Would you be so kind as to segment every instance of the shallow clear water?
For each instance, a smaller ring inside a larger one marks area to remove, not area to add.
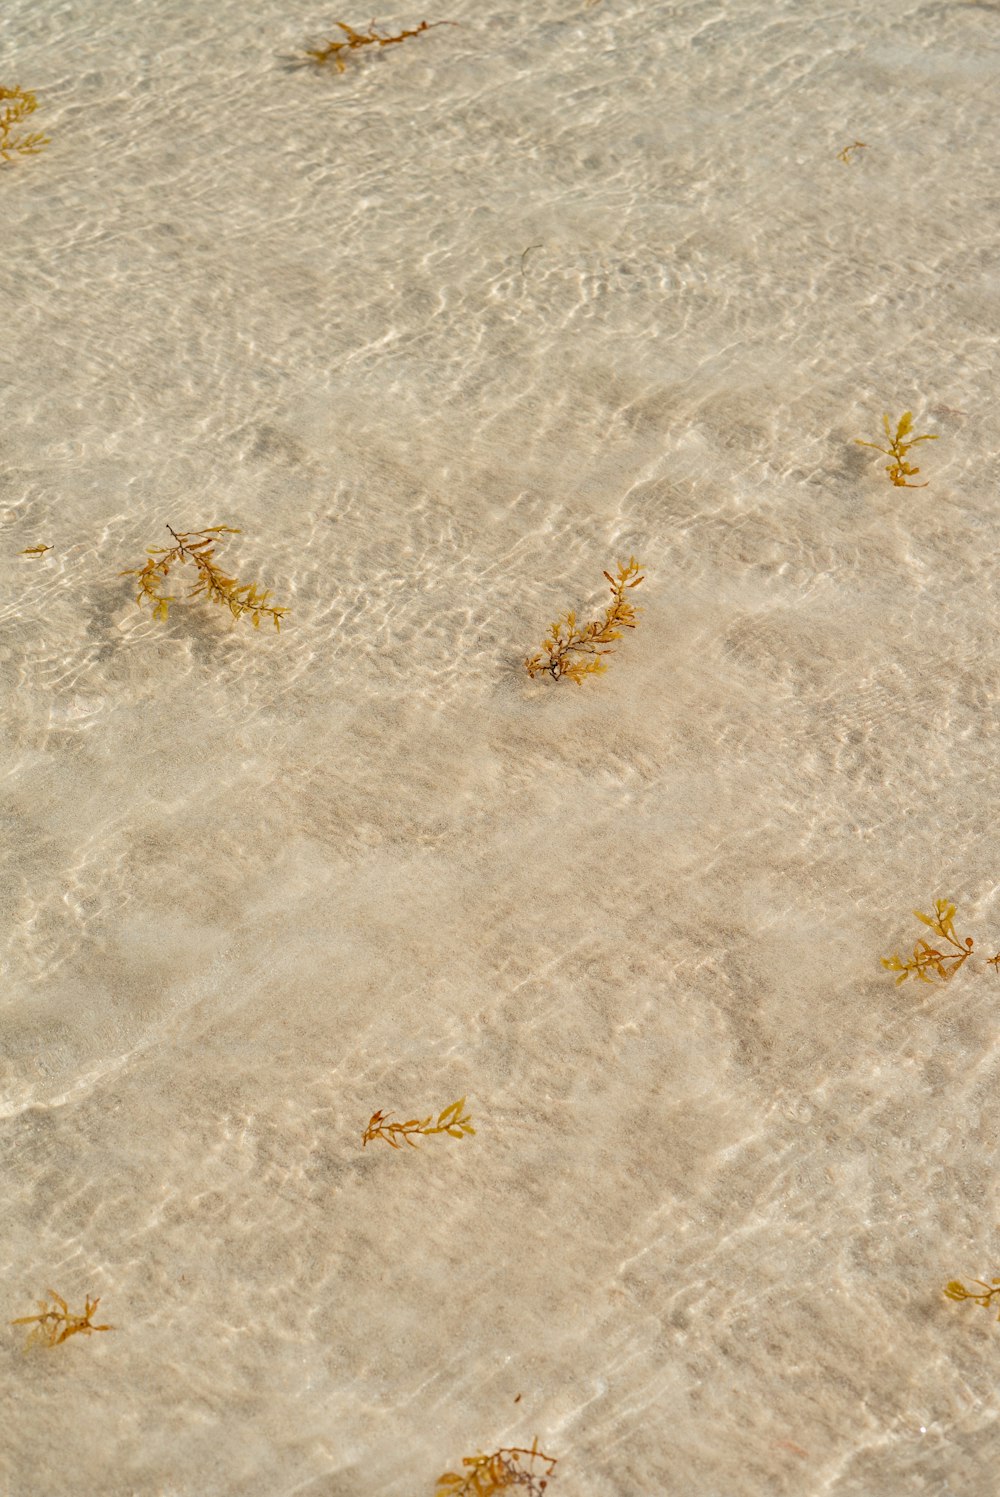
[[[48,152],[2,169],[4,414],[0,437],[4,786],[2,978],[3,1319],[25,1314],[50,1285],[75,1305],[96,1294],[115,1331],[24,1358],[19,1331],[0,1337],[3,1496],[431,1497],[435,1476],[478,1448],[538,1442],[559,1460],[552,1497],[830,1497],[992,1493],[1000,1441],[993,1317],[942,1297],[947,1279],[998,1275],[997,1118],[1000,889],[995,852],[998,301],[997,6],[543,0],[524,11],[455,4],[427,16],[461,21],[328,73],[292,66],[295,50],[353,15],[276,4],[11,0],[0,23],[0,81],[37,89]],[[291,608],[280,636],[193,603],[156,622],[119,573],[168,540],[166,527],[238,526],[219,559]],[[603,569],[633,552],[645,566],[641,621],[597,682],[530,682],[519,664],[560,611],[600,607]],[[917,939],[911,908],[950,895],[977,953],[947,988],[894,987],[877,958]],[[404,1152],[359,1143],[372,1111],[424,1116],[465,1093],[478,1133]],[[894,489],[860,438],[905,409],[940,440],[915,449],[927,489]]]

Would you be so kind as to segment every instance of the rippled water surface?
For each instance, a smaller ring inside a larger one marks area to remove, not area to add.
[[[27,1313],[50,1286],[76,1307],[95,1294],[115,1330],[23,1357],[19,1329],[0,1336],[2,1497],[432,1497],[436,1476],[476,1450],[538,1442],[558,1460],[550,1497],[983,1497],[996,1490],[999,1332],[990,1313],[942,1297],[948,1279],[1000,1275],[997,1168],[1000,877],[996,856],[998,423],[995,380],[1000,295],[996,5],[802,0],[543,0],[518,10],[457,2],[427,18],[459,21],[330,71],[296,65],[303,45],[368,16],[261,1],[9,0],[0,19],[0,83],[35,88],[48,151],[0,168],[2,774],[2,1321]],[[195,601],[156,621],[120,573],[169,540],[167,527],[237,526],[218,559],[291,610],[280,635]],[[640,622],[598,681],[530,681],[520,665],[560,611],[600,609],[604,569],[634,554],[645,567]],[[910,910],[952,897],[976,952],[948,986],[894,985],[877,960],[921,934]],[[398,1151],[360,1139],[373,1111],[420,1118],[465,1094],[477,1134]],[[914,450],[928,488],[893,488],[863,438],[906,409],[939,440]],[[413,28],[425,13],[394,9],[379,21]]]

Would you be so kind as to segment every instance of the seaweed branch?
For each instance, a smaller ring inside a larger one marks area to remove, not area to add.
[[[53,548],[49,545],[44,543],[39,543],[23,550],[18,554],[28,556],[39,556]]]
[[[118,575],[138,578],[136,601],[140,606],[145,599],[152,604],[154,618],[167,619],[170,603],[177,600],[175,596],[162,592],[161,587],[173,567],[184,562],[194,563],[198,574],[187,596],[191,599],[202,596],[228,609],[236,620],[249,613],[254,627],[259,627],[261,617],[271,617],[276,629],[280,631],[280,620],[289,610],[269,603],[270,590],[258,590],[257,584],[243,584],[223,573],[214,560],[217,537],[228,534],[239,534],[240,530],[225,526],[216,526],[189,533],[179,533],[167,524],[176,544],[171,548],[152,548],[148,550],[148,559],[142,568],[124,571]]]
[[[92,1318],[101,1300],[86,1297],[84,1313],[77,1315],[69,1311],[66,1301],[50,1288],[47,1292],[52,1304],[45,1300],[38,1300],[41,1314],[11,1320],[10,1325],[31,1325],[35,1328],[28,1334],[25,1344],[25,1350],[34,1345],[53,1347],[62,1343],[75,1334],[88,1334],[114,1329],[112,1325],[92,1325]]]
[[[306,55],[320,66],[332,60],[339,73],[346,72],[346,62],[340,53],[349,53],[364,47],[376,45],[380,48],[400,43],[409,38],[414,37],[438,26],[460,24],[449,21],[429,22],[424,20],[415,28],[388,35],[378,31],[373,20],[367,33],[357,31],[342,21],[335,23],[346,39],[329,41],[320,48],[306,49]]]
[[[1000,1296],[1000,1279],[994,1279],[988,1284],[980,1279],[973,1282],[981,1286],[979,1291],[968,1289],[959,1281],[950,1281],[943,1292],[949,1298],[955,1301],[971,1300],[985,1308],[996,1308],[993,1297]]]
[[[926,482],[919,484],[908,483],[907,479],[919,473],[921,469],[909,465],[905,459],[910,449],[919,442],[938,439],[937,434],[926,434],[914,436],[908,441],[904,440],[912,430],[912,413],[908,411],[901,416],[893,435],[888,414],[883,415],[884,434],[889,443],[887,447],[860,439],[854,439],[857,444],[873,448],[890,457],[892,461],[884,467],[894,486],[913,488],[928,486]]]
[[[496,1493],[520,1487],[530,1497],[541,1497],[558,1461],[546,1455],[537,1448],[537,1436],[530,1449],[514,1447],[501,1448],[489,1455],[480,1454],[463,1458],[462,1465],[468,1469],[464,1474],[448,1470],[437,1478],[435,1497],[490,1497]],[[536,1462],[541,1463],[544,1469],[536,1469]]]
[[[22,134],[14,134],[16,127],[22,124],[37,108],[37,99],[34,92],[17,87],[9,88],[0,86],[0,156],[6,163],[15,155],[25,156],[38,154],[51,140],[42,132]],[[4,101],[8,101],[4,108]]]
[[[882,967],[899,974],[896,978],[897,987],[912,976],[923,982],[948,981],[966,961],[973,951],[974,941],[971,936],[961,940],[955,932],[954,921],[956,906],[947,900],[935,900],[935,912],[933,916],[914,910],[914,915],[934,932],[944,944],[944,950],[924,939],[917,940],[910,959],[904,962],[898,954],[881,959]]]
[[[845,164],[849,164],[852,158],[851,153],[867,149],[866,143],[856,140],[851,144],[847,145],[840,150],[837,154],[837,159]]]
[[[616,577],[605,571],[611,590],[611,599],[601,618],[579,626],[575,612],[570,611],[551,625],[549,635],[543,642],[541,651],[523,662],[531,678],[547,672],[556,682],[566,677],[579,685],[586,676],[603,672],[606,668],[603,657],[612,652],[609,646],[622,637],[622,630],[636,628],[637,611],[624,594],[644,581],[639,565],[633,555],[626,564],[619,564]]]
[[[476,1134],[469,1115],[461,1116],[466,1101],[463,1097],[441,1111],[434,1126],[430,1115],[422,1120],[415,1119],[404,1122],[387,1122],[389,1114],[379,1111],[373,1114],[363,1135],[363,1147],[371,1140],[381,1138],[394,1148],[401,1148],[401,1141],[413,1147],[417,1147],[413,1136],[429,1136],[443,1132],[455,1138]]]

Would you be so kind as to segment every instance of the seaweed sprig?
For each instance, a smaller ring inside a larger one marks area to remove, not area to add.
[[[956,906],[947,900],[939,899],[935,901],[935,912],[932,916],[914,909],[913,914],[945,943],[945,950],[923,938],[915,943],[911,958],[904,962],[898,953],[880,960],[883,967],[898,974],[895,985],[901,985],[911,976],[928,983],[949,981],[973,952],[974,941],[971,935],[962,940],[955,932],[954,921]]]
[[[9,88],[0,86],[0,156],[6,162],[16,155],[23,156],[38,154],[51,141],[43,132],[20,134],[13,133],[37,108],[37,98],[33,91],[17,87]]]
[[[43,543],[40,543],[24,549],[18,554],[28,556],[39,556],[52,549],[50,545]]]
[[[922,441],[939,439],[936,433],[913,436],[909,441],[905,440],[912,430],[912,413],[906,410],[901,417],[893,435],[888,414],[884,412],[883,421],[885,434],[890,446],[883,446],[877,443],[854,439],[857,444],[873,448],[890,457],[892,461],[884,467],[894,486],[913,488],[928,486],[926,482],[919,484],[910,483],[906,481],[920,472],[920,468],[909,465],[906,461],[906,455],[913,446]]]
[[[462,1464],[469,1469],[464,1474],[448,1470],[437,1478],[435,1497],[489,1497],[493,1494],[519,1487],[530,1497],[542,1497],[558,1459],[549,1457],[539,1450],[536,1437],[530,1449],[515,1447],[500,1448],[491,1454],[463,1457]],[[536,1469],[536,1462],[543,1464],[544,1470]]]
[[[381,1138],[394,1148],[400,1148],[403,1142],[416,1148],[415,1136],[429,1136],[442,1133],[457,1138],[476,1134],[469,1115],[461,1116],[466,1099],[463,1097],[441,1111],[434,1125],[430,1116],[422,1120],[414,1119],[404,1122],[388,1122],[389,1114],[379,1111],[373,1114],[363,1135],[363,1147],[371,1140]]]
[[[136,601],[140,606],[145,599],[152,604],[154,618],[167,619],[170,603],[178,599],[159,590],[173,567],[185,562],[193,563],[197,570],[196,579],[188,594],[190,599],[202,596],[228,609],[236,620],[249,613],[254,627],[259,627],[261,617],[270,617],[276,629],[280,631],[280,620],[289,610],[269,603],[270,590],[258,590],[257,584],[244,584],[222,572],[214,559],[218,536],[241,533],[238,529],[226,526],[215,526],[189,533],[179,533],[167,524],[176,544],[171,548],[150,548],[143,568],[123,571],[120,576],[134,576],[139,580]]]
[[[378,31],[373,20],[367,33],[357,31],[342,21],[335,23],[346,39],[328,41],[321,47],[306,50],[306,55],[320,66],[332,60],[339,73],[346,72],[346,60],[340,53],[349,53],[364,47],[375,45],[383,47],[399,43],[442,25],[458,25],[450,21],[429,22],[424,20],[416,28],[403,30],[397,34],[386,34]]]
[[[543,641],[542,650],[523,662],[531,678],[547,673],[556,681],[567,678],[579,685],[586,676],[600,673],[607,669],[603,657],[612,652],[610,646],[622,637],[622,630],[636,628],[637,611],[626,596],[627,591],[644,582],[639,565],[633,555],[626,564],[619,564],[616,576],[603,572],[611,587],[611,600],[601,617],[581,626],[574,611],[570,611],[550,626],[549,636]]]
[[[837,159],[845,164],[850,164],[852,157],[851,153],[867,149],[866,143],[856,140],[854,142],[843,147],[837,154]]]
[[[970,1300],[983,1307],[992,1309],[998,1307],[994,1302],[995,1297],[1000,1297],[1000,1278],[994,1278],[988,1283],[982,1280],[972,1281],[981,1286],[979,1291],[968,1289],[959,1281],[950,1281],[943,1292],[950,1299],[961,1302],[966,1300]]]
[[[91,1299],[86,1296],[84,1313],[80,1314],[70,1312],[66,1301],[52,1290],[48,1288],[47,1293],[52,1304],[45,1300],[38,1300],[41,1313],[33,1316],[21,1317],[11,1321],[10,1325],[33,1325],[33,1330],[28,1334],[25,1344],[26,1350],[33,1345],[53,1347],[63,1343],[73,1335],[107,1331],[115,1328],[110,1325],[92,1325],[92,1318],[100,1302],[99,1298]]]

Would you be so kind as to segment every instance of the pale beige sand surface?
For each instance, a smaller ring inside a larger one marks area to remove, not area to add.
[[[0,81],[37,89],[48,153],[1,169],[0,615],[3,650],[0,1319],[26,1314],[50,1285],[75,1305],[94,1294],[115,1331],[24,1357],[18,1330],[0,1333],[0,1492],[5,1497],[423,1497],[465,1453],[533,1439],[560,1460],[550,1497],[986,1497],[998,1490],[1000,1329],[986,1311],[943,1298],[946,1280],[1000,1274],[996,1170],[1000,916],[996,844],[999,173],[996,163],[1000,8],[985,4],[559,0],[382,13],[381,22],[460,21],[332,74],[290,66],[297,47],[362,14],[231,0],[9,0],[0,19]],[[157,623],[118,574],[167,538],[166,526],[240,526],[219,558],[291,608],[280,636],[194,604]],[[560,610],[600,605],[603,569],[633,552],[645,565],[641,621],[599,681],[529,682],[520,665]],[[948,987],[895,987],[877,959],[917,938],[911,908],[952,897],[977,953]],[[360,1140],[372,1111],[422,1116],[465,1094],[478,1133],[398,1153]],[[928,488],[894,489],[860,438],[907,408],[940,439],[916,449]]]

